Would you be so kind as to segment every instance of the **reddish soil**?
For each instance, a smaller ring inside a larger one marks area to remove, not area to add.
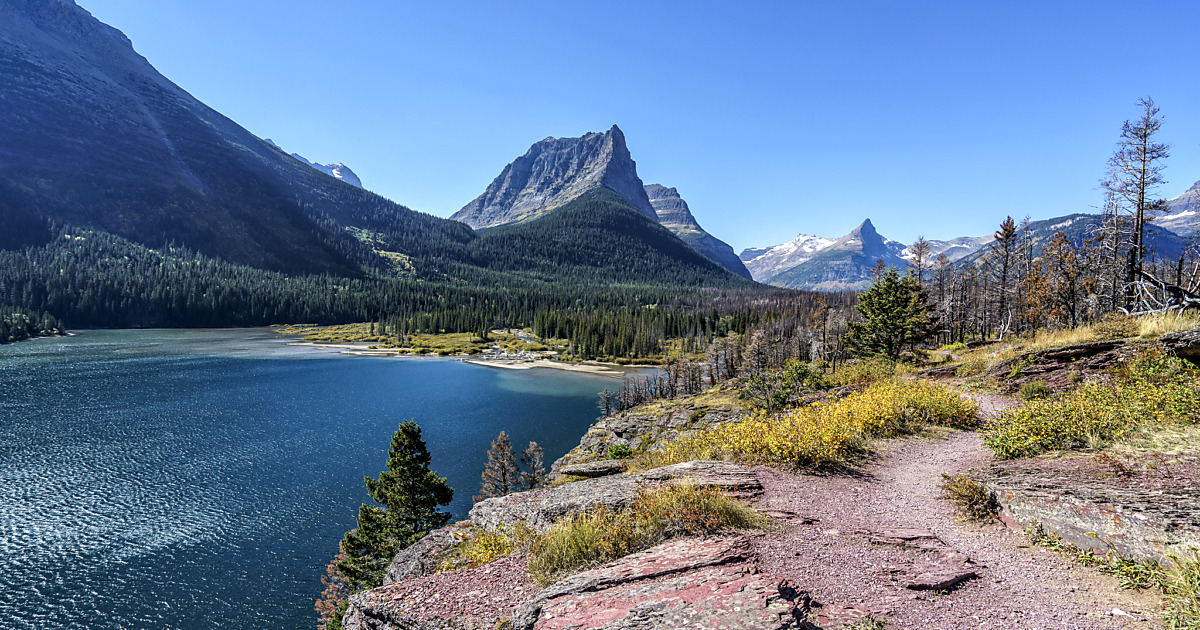
[[[1160,628],[1158,599],[1153,593],[1121,590],[1116,579],[1076,564],[1054,552],[1030,545],[1024,535],[997,523],[981,525],[959,522],[949,503],[938,496],[942,473],[959,473],[988,464],[989,457],[977,432],[958,432],[945,439],[894,440],[852,474],[828,476],[794,474],[763,467],[757,469],[765,490],[758,509],[794,515],[785,531],[755,538],[760,569],[787,577],[811,593],[814,600],[835,608],[855,607],[885,619],[894,628]],[[943,590],[911,590],[912,580],[932,559],[928,550],[888,543],[875,533],[926,531],[952,551],[967,557],[976,576]],[[985,415],[1010,403],[1002,398],[979,397]]]

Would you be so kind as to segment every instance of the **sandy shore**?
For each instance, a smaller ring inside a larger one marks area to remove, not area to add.
[[[547,368],[620,378],[624,377],[626,372],[618,367],[599,363],[586,363],[574,364],[551,360],[543,360],[531,361],[496,359],[492,360],[484,359],[464,359],[464,362],[471,364],[504,369],[523,370],[538,368]]]
[[[576,364],[547,359],[533,361],[506,359],[467,358],[461,355],[452,355],[438,358],[457,360],[475,365],[494,368],[518,370],[525,370],[538,368],[555,369],[618,378],[623,378],[628,371],[617,365],[588,362]],[[287,345],[307,347],[338,351],[339,353],[360,356],[419,358],[431,358],[432,355],[424,355],[401,352],[397,349],[371,348],[374,344],[363,342],[330,343],[298,341]]]

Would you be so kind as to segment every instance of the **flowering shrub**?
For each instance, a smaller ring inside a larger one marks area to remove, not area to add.
[[[1158,350],[1152,350],[1123,364],[1114,370],[1110,382],[1091,382],[1073,392],[1052,400],[1035,400],[1001,415],[985,430],[985,444],[998,456],[1004,458],[1028,457],[1052,450],[1066,450],[1100,446],[1119,440],[1135,431],[1171,423],[1200,423],[1200,394],[1193,370],[1181,361]]]
[[[803,407],[773,418],[760,411],[741,422],[716,426],[697,435],[670,443],[664,450],[644,454],[637,463],[646,468],[697,459],[724,459],[744,462],[820,466],[842,463],[864,449],[869,439],[894,436],[915,431],[926,425],[962,425],[974,420],[978,405],[937,384],[912,380],[887,380],[874,383],[862,392],[852,394],[839,401]]]

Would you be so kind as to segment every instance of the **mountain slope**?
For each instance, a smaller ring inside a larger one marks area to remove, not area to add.
[[[786,288],[816,290],[857,290],[865,288],[872,283],[871,272],[881,258],[886,266],[906,269],[908,264],[898,255],[904,245],[882,238],[868,218],[850,233],[815,253],[805,261],[777,274],[770,279],[770,284]]]
[[[49,220],[102,230],[154,247],[173,242],[216,257],[261,268],[293,272],[361,273],[361,268],[384,265],[372,250],[380,248],[413,256],[438,255],[474,237],[460,224],[415,212],[322,174],[260,139],[202,103],[158,73],[121,32],[102,23],[69,0],[0,0],[0,84],[4,85],[0,117],[0,222],[25,226],[17,236],[9,233],[0,246],[43,243],[50,233],[42,227]],[[382,243],[367,244],[346,229],[371,230]]]
[[[507,165],[480,196],[450,217],[476,228],[492,227],[535,219],[552,211],[589,190],[599,187],[612,189],[648,218],[658,219],[636,172],[636,163],[632,160],[622,131],[614,124],[607,133],[590,133],[578,138],[547,138],[532,145],[526,153]]]
[[[729,270],[747,279],[752,279],[751,275],[730,246],[708,233],[698,224],[685,201],[680,197],[676,188],[668,188],[658,184],[649,184],[644,187],[651,204],[656,213],[658,222],[700,253]]]
[[[1186,191],[1180,195],[1167,201],[1167,206],[1162,216],[1153,220],[1153,225],[1169,230],[1183,237],[1191,236],[1200,231],[1200,181],[1199,180]]]
[[[671,286],[749,286],[749,282],[702,255],[655,221],[650,219],[615,191],[600,187],[588,191],[553,212],[538,219],[499,227],[487,231],[468,248],[476,264],[489,270],[506,272],[540,280],[592,284],[661,284]]]

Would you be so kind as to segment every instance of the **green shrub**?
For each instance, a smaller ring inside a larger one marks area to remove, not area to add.
[[[1052,391],[1048,384],[1043,381],[1040,380],[1036,381],[1032,381],[1022,384],[1020,388],[1020,394],[1022,398],[1027,401],[1047,398],[1051,395]]]
[[[948,500],[953,504],[960,515],[971,520],[985,521],[994,519],[999,511],[999,505],[994,494],[983,484],[965,474],[957,474],[953,475],[943,474],[940,486],[943,498]]]
[[[674,536],[705,535],[736,529],[766,528],[770,520],[713,488],[683,483],[668,485],[639,493],[629,507],[619,511],[602,509],[586,514],[577,514],[560,521],[532,539],[529,549],[528,570],[538,584],[545,586],[574,573],[652,546]]]
[[[947,352],[955,352],[967,349],[967,344],[960,342],[956,342],[954,343],[946,344],[938,348],[938,351]]]
[[[1150,351],[1125,363],[1113,372],[1112,382],[1092,382],[1058,398],[1034,400],[1020,407],[1005,412],[985,429],[985,444],[998,456],[1004,458],[1030,457],[1047,451],[1102,447],[1142,429],[1151,429],[1173,423],[1197,423],[1200,419],[1200,391],[1197,387],[1193,370],[1180,360],[1159,351]]]
[[[625,444],[617,444],[609,446],[608,450],[608,459],[623,459],[631,457],[633,454],[633,449],[629,446]]]

